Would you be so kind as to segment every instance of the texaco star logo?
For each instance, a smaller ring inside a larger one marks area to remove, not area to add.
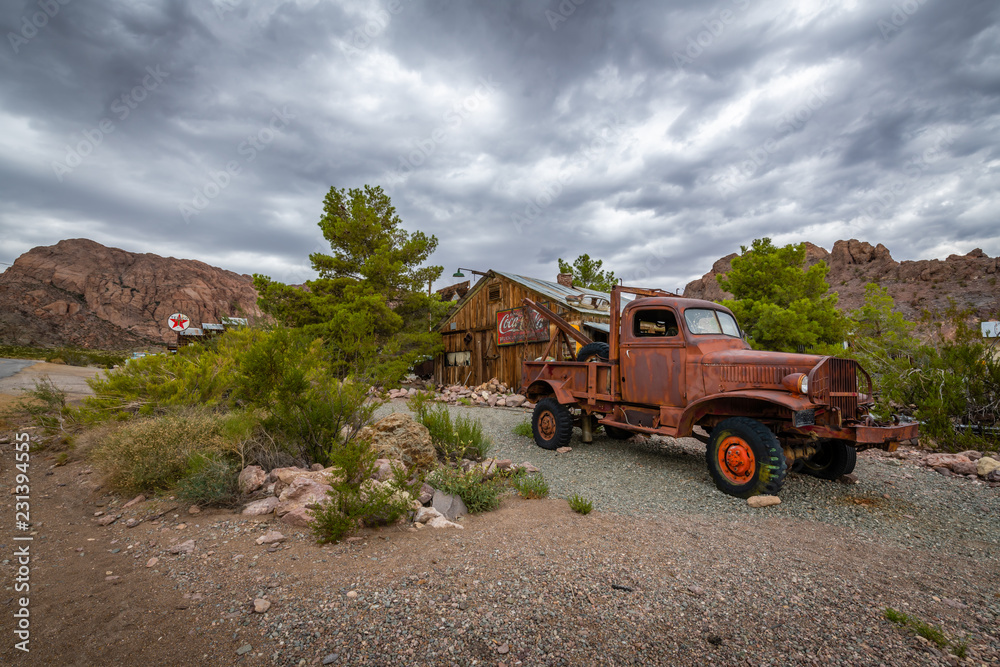
[[[175,313],[168,318],[168,326],[174,331],[183,331],[187,329],[190,321],[186,316],[180,313]]]

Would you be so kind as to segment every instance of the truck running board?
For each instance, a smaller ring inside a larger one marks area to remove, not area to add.
[[[673,437],[675,430],[664,427],[656,428],[652,428],[635,425],[623,422],[619,422],[609,418],[599,419],[598,424],[613,426],[625,430]]]

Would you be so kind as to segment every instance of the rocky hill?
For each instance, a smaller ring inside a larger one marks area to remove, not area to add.
[[[251,278],[192,260],[183,260],[110,248],[86,239],[63,240],[53,246],[36,247],[18,258],[0,277],[0,343],[39,346],[77,346],[105,349],[127,349],[176,340],[176,335],[167,328],[167,317],[176,311],[189,315],[195,327],[202,322],[219,322],[221,316],[260,316]]]
[[[1000,258],[991,258],[978,248],[965,255],[952,255],[944,260],[935,259],[897,262],[883,244],[875,245],[852,239],[836,241],[831,252],[807,242],[807,265],[811,266],[823,260],[831,267],[827,277],[831,292],[839,294],[838,306],[845,311],[860,307],[863,303],[865,284],[875,282],[885,286],[894,299],[898,310],[911,320],[918,321],[923,311],[940,311],[946,309],[951,298],[961,307],[972,307],[980,318],[996,317],[1000,311],[1000,288],[997,284],[1000,273]],[[720,288],[715,277],[730,270],[735,252],[718,260],[704,277],[687,284],[684,296],[716,301],[732,297]]]

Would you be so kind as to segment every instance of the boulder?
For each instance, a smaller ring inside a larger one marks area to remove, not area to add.
[[[437,462],[437,453],[432,442],[428,429],[408,415],[400,413],[392,413],[371,426],[366,426],[359,431],[358,438],[369,441],[375,450],[385,458],[401,460],[408,469],[430,470]]]
[[[507,397],[506,396],[505,403],[507,407],[518,407],[522,406],[525,402],[527,400],[525,396],[519,394],[515,394]]]
[[[978,470],[976,462],[971,461],[958,461],[951,465],[951,469],[955,474],[962,475],[971,475],[973,476],[977,475]]]
[[[947,468],[952,471],[956,463],[970,463],[971,461],[968,457],[960,454],[938,453],[927,455],[925,461],[926,465],[933,468]]]
[[[432,507],[448,520],[453,520],[468,513],[467,509],[461,498],[455,495],[447,494],[439,490],[435,490],[432,502]]]
[[[250,516],[262,516],[273,512],[280,503],[279,499],[273,496],[252,502],[246,505],[242,512],[243,515]]]
[[[464,526],[462,526],[449,520],[442,516],[438,516],[426,522],[426,525],[433,528],[451,528],[464,529]]]
[[[991,457],[982,457],[976,463],[976,471],[978,476],[986,478],[993,471],[1000,469],[1000,461]]]
[[[252,493],[262,487],[267,478],[267,474],[260,466],[252,465],[243,469],[240,473],[238,479],[238,485],[241,493],[248,494]]]
[[[414,523],[426,523],[435,518],[442,516],[440,512],[432,507],[422,507],[414,514]]]
[[[422,504],[420,505],[425,505],[432,501],[435,490],[436,489],[425,483],[421,487],[419,496],[417,500]]]
[[[295,525],[307,525],[311,519],[305,509],[318,506],[327,500],[327,492],[332,489],[332,485],[320,483],[306,476],[300,476],[295,478],[289,486],[284,489],[278,498],[279,502],[274,511],[277,517],[286,522]],[[284,518],[291,513],[292,517]]]
[[[314,519],[306,506],[296,505],[287,511],[280,517],[280,521],[289,525],[300,527],[308,527]]]
[[[255,543],[259,545],[280,543],[287,539],[284,535],[277,531],[270,531],[256,538]]]
[[[972,461],[976,461],[982,458],[984,456],[981,452],[973,450],[969,450],[958,453],[959,455],[968,457]]]

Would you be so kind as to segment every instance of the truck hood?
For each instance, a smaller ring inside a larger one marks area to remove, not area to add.
[[[706,353],[701,359],[704,387],[710,393],[721,393],[751,389],[761,389],[788,392],[781,382],[786,376],[796,373],[807,373],[825,357],[813,355],[750,350],[738,350],[730,349]]]
[[[739,366],[746,365],[791,367],[796,370],[790,372],[807,372],[818,364],[825,357],[817,355],[764,351],[745,349],[730,349],[708,352],[702,357],[701,364],[708,366]]]

